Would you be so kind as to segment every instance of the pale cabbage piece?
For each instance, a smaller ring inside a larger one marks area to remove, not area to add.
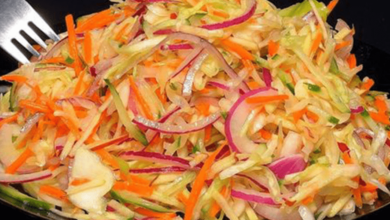
[[[107,200],[103,197],[110,191],[113,186],[115,179],[114,175],[110,169],[102,163],[99,157],[94,153],[90,151],[83,148],[79,148],[76,152],[73,166],[70,179],[73,180],[79,178],[84,178],[89,179],[92,181],[103,181],[102,185],[81,191],[77,193],[69,195],[69,200],[75,205],[91,213],[101,214],[105,212],[107,204]],[[68,193],[75,188],[81,186],[74,186],[70,185],[68,189]]]

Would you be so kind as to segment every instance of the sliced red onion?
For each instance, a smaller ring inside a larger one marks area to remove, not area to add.
[[[350,108],[351,112],[351,113],[358,114],[363,112],[364,110],[363,106],[359,106],[355,108]]]
[[[114,212],[117,210],[112,207],[108,205],[107,204],[106,211],[109,212]]]
[[[225,132],[229,145],[234,152],[240,152],[251,153],[259,146],[251,140],[246,135],[242,136],[241,133],[242,128],[246,121],[247,116],[249,115],[252,110],[251,106],[244,101],[250,97],[261,96],[265,96],[276,95],[278,92],[268,87],[266,88],[262,88],[251,91],[241,96],[231,108],[227,117],[225,125]]]
[[[167,35],[175,33],[176,32],[170,29],[160,29],[162,30],[158,30],[153,33],[155,35]]]
[[[184,81],[183,86],[182,95],[185,97],[190,97],[192,93],[192,88],[195,77],[195,75],[201,67],[205,59],[207,58],[208,54],[202,52],[194,61],[188,71]]]
[[[161,46],[161,50],[185,50],[194,49],[192,45],[188,44],[176,44],[172,45],[173,44],[169,45],[165,45]]]
[[[0,183],[17,184],[21,183],[25,183],[29,182],[36,181],[48,178],[52,176],[52,174],[50,170],[47,170],[43,171],[34,173],[19,175],[8,174],[0,173]]]
[[[97,76],[97,72],[95,67],[91,67],[89,73],[90,71],[91,76],[96,77]]]
[[[221,159],[225,154],[229,152],[229,155],[230,153],[229,151],[231,150],[229,148],[226,144],[221,151],[217,154],[216,159],[217,160]]]
[[[335,52],[338,57],[345,60],[350,54],[354,44],[353,32],[349,34],[342,40],[349,42],[348,41],[352,43],[345,47],[344,47],[339,50]],[[346,22],[341,19],[338,19],[336,24],[335,28],[337,31],[341,31],[342,29],[346,28],[350,30],[351,29]]]
[[[133,90],[130,86],[129,90],[130,88],[130,93],[128,101],[128,108],[132,111],[134,115],[138,115],[139,114],[136,104],[136,98],[134,94]]]
[[[133,15],[133,17],[139,16],[140,17],[144,17],[142,16],[146,13],[147,9],[146,4],[142,3],[140,4],[139,5],[139,6],[137,10]]]
[[[62,102],[66,101],[72,104],[73,106],[82,107],[86,109],[91,109],[95,108],[99,106],[100,105],[87,98],[79,96],[74,96],[76,97],[72,97],[58,100],[56,103],[57,105],[61,105],[62,103]]]
[[[285,157],[277,160],[268,165],[269,169],[274,172],[275,176],[280,179],[282,179],[287,175],[303,171],[306,168],[307,164],[304,159],[302,155],[298,154],[293,155]]]
[[[171,111],[164,116],[159,119],[158,122],[163,123],[167,121],[172,115],[181,109],[182,108],[178,106],[176,107]],[[147,139],[149,143],[160,133],[154,130],[148,130],[145,134]]]
[[[148,129],[155,130],[162,133],[167,134],[184,134],[194,132],[203,129],[209,125],[212,124],[220,118],[220,113],[218,112],[216,113],[210,115],[210,116],[203,118],[196,122],[190,124],[182,125],[176,125],[160,123],[155,121],[152,121],[141,116],[136,116],[134,120],[133,121],[135,124],[147,127]]]
[[[134,169],[130,169],[129,171],[130,173],[141,174],[161,174],[166,173],[183,172],[187,170],[188,169],[181,167],[174,166],[170,167],[166,167],[154,168]]]
[[[269,191],[266,185],[262,183],[258,180],[256,180],[256,179],[249,176],[250,175],[242,174],[236,174],[236,176],[239,176],[245,178],[249,180],[253,183],[259,187],[264,190]]]
[[[257,192],[253,190],[248,190],[244,191],[232,189],[231,192],[231,196],[237,198],[250,202],[255,202],[255,203],[271,205],[275,205],[278,203],[275,203],[271,196],[267,193],[263,193]]]
[[[176,69],[170,76],[169,79],[171,79],[175,77],[179,74],[187,67],[200,55],[203,50],[203,48],[197,48],[193,50],[186,58]]]
[[[230,90],[230,86],[227,85],[219,81],[211,79],[212,80],[209,80],[207,84],[221,89],[226,90]]]
[[[91,69],[94,68],[95,70],[95,75],[96,75],[94,80],[89,88],[86,93],[87,97],[91,97],[99,88],[99,85],[105,72],[111,67],[117,57],[114,57],[114,58],[106,60],[104,60],[96,64],[95,66],[91,67]]]
[[[263,205],[253,204],[253,208],[255,212],[261,216],[266,219],[275,220],[301,220],[301,217],[298,211],[295,209],[290,212],[285,211],[279,207],[272,206],[268,205]]]
[[[138,160],[152,162],[181,167],[188,168],[190,167],[189,161],[186,160],[181,158],[167,155],[165,155],[158,153],[141,151],[141,152],[128,151],[120,155],[120,157],[126,160]]]
[[[250,0],[248,1],[247,2],[247,8],[245,12],[240,16],[233,19],[229,20],[219,23],[212,24],[208,24],[201,26],[201,27],[205,29],[212,30],[221,29],[229,27],[236,25],[238,25],[246,21],[253,16],[256,10],[257,2],[256,0]]]
[[[127,37],[127,44],[129,44],[137,35],[138,37],[138,32],[140,31],[141,25],[141,20],[139,17],[135,22]]]
[[[55,53],[64,45],[68,42],[68,36],[65,37],[53,45],[53,46],[43,57],[43,59],[47,59],[52,58]],[[84,34],[82,33],[77,33],[75,37],[79,39],[84,38]]]
[[[355,131],[356,133],[360,135],[362,133],[363,133],[371,137],[372,139],[375,135],[376,134],[372,131],[368,129],[363,127],[358,127],[360,128],[356,128]]]
[[[263,68],[263,79],[267,87],[271,87],[272,81],[272,76],[269,69],[265,68]]]
[[[55,150],[58,151],[62,151],[64,148],[64,146],[62,145],[57,145],[59,146],[55,146]]]

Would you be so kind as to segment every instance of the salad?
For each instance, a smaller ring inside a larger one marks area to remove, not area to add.
[[[62,34],[60,42],[50,44],[48,48],[39,59],[0,78],[13,84],[0,98],[0,193],[24,204],[74,219],[249,219],[299,219],[310,220],[350,214],[364,205],[373,204],[378,198],[378,190],[390,194],[385,184],[390,180],[389,100],[386,93],[370,90],[375,81],[368,78],[360,79],[356,74],[363,69],[351,52],[354,30],[340,19],[334,28],[325,22],[338,0],[332,0],[328,6],[315,0],[307,0],[280,10],[267,0],[112,0],[112,6],[106,10],[74,19],[71,14],[66,17],[67,33]]]

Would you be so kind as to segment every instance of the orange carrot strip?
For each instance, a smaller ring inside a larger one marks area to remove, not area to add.
[[[152,113],[151,115],[151,110],[149,106],[145,100],[142,96],[133,78],[134,77],[129,77],[130,85],[132,90],[135,94],[136,98],[140,105],[145,115],[148,119],[152,120],[154,119]]]
[[[175,213],[160,213],[156,212],[143,208],[137,208],[136,207],[135,212],[144,216],[156,218],[160,219],[169,220],[167,219],[172,219],[177,216],[176,215]]]
[[[10,174],[15,174],[19,167],[20,167],[25,163],[27,159],[34,155],[33,150],[32,152],[30,148],[26,148],[26,150],[10,165],[5,169],[5,173]]]
[[[0,80],[8,81],[12,81],[16,82],[23,83],[27,82],[28,79],[24,76],[16,75],[4,75],[6,76],[2,76],[1,75]]]
[[[95,151],[102,159],[105,162],[115,169],[119,169],[119,165],[117,161],[115,159],[112,154],[111,154],[105,150],[104,149],[100,149],[96,151]]]
[[[35,133],[34,133],[32,141],[35,142],[39,140],[42,136],[44,128],[44,126],[43,128],[44,124],[42,119],[40,119],[38,123],[38,125]]]
[[[134,183],[135,183],[143,185],[150,185],[151,182],[149,180],[142,178],[138,176],[129,174],[128,176],[128,180]]]
[[[188,202],[188,198],[185,196],[183,192],[180,192],[177,197],[178,197],[178,200],[185,204]]]
[[[31,136],[32,137],[35,132],[36,128],[34,126],[29,132],[29,133],[25,135],[25,136],[15,148],[17,149],[21,149],[24,148],[28,140],[30,140]]]
[[[206,144],[209,140],[210,141],[212,134],[212,125],[207,125],[209,126],[206,126],[205,130],[205,134],[204,141]]]
[[[386,113],[388,110],[387,105],[385,101],[383,96],[377,96],[375,97],[375,101],[374,103],[378,110],[378,113]]]
[[[207,116],[209,115],[209,111],[210,105],[209,103],[201,103],[196,106],[196,107],[203,116]]]
[[[260,129],[262,130],[259,130],[259,132],[262,138],[264,138],[266,140],[270,140],[272,137],[272,133],[264,129]]]
[[[314,196],[309,196],[307,197],[300,202],[304,205],[306,205],[314,201]]]
[[[293,116],[294,122],[296,122],[300,119],[301,119],[303,115],[308,111],[306,110],[308,109],[304,108],[301,110],[297,111],[293,113],[292,112]]]
[[[61,57],[54,57],[52,58],[46,59],[41,61],[42,64],[49,64],[58,63],[68,65],[68,63],[66,63],[65,58]]]
[[[127,182],[118,181],[114,184],[113,189],[116,190],[124,190],[132,192],[146,197],[152,195],[154,190],[152,187],[146,186],[144,185],[131,183]]]
[[[347,61],[349,65],[350,69],[352,69],[356,67],[357,63],[356,57],[355,54],[350,54],[350,55],[347,59]]]
[[[319,116],[312,112],[308,110],[307,109],[306,115],[308,118],[314,122],[317,122],[319,120]]]
[[[260,84],[255,81],[249,81],[251,82],[247,82],[248,87],[252,90],[256,89],[260,87]]]
[[[381,123],[385,124],[386,125],[390,125],[390,123],[389,116],[384,113],[381,113],[369,112],[370,117],[375,121]]]
[[[226,141],[205,160],[204,164],[198,174],[195,180],[194,181],[190,195],[187,203],[185,209],[185,213],[184,220],[191,220],[193,215],[194,210],[199,197],[202,189],[204,185],[207,178],[208,172],[212,165],[216,157],[223,147],[224,146],[226,145]]]
[[[353,162],[349,154],[349,152],[345,151],[347,152],[343,152],[342,157],[343,161],[344,159],[345,164],[353,164]]]
[[[235,53],[241,57],[243,59],[245,59],[253,61],[254,59],[252,54],[247,50],[240,45],[228,39],[221,41],[221,44],[231,51]]]
[[[289,98],[288,95],[276,95],[274,96],[263,96],[247,98],[246,101],[247,103],[252,104],[260,103],[262,104],[275,101],[280,101],[285,100]]]
[[[82,87],[82,86],[84,83],[84,81],[83,81],[86,70],[83,70],[78,77],[76,85],[74,91],[74,95],[82,95],[80,94]]]
[[[278,43],[271,40],[268,43],[268,53],[270,57],[272,57],[277,53],[279,49],[279,45]]]
[[[361,195],[361,191],[359,187],[356,189],[354,189],[352,190],[356,206],[360,208],[361,208],[363,204]]]
[[[76,31],[75,33],[74,21],[73,16],[70,14],[66,16],[66,24],[68,32],[68,38],[69,52],[70,56],[74,59],[73,67],[77,77],[81,71],[81,69],[78,52],[77,44]]]
[[[329,12],[330,14],[336,6],[338,4],[339,0],[332,0],[327,6],[327,8]]]
[[[311,48],[311,53],[312,53],[316,52],[319,47],[320,43],[321,45],[322,37],[322,33],[319,31],[317,31],[316,35]]]
[[[339,50],[352,44],[352,41],[343,41],[343,42],[336,44],[335,49],[335,51]]]
[[[374,192],[376,191],[378,187],[370,183],[366,183],[366,185],[364,186],[360,186],[360,190],[363,192]]]
[[[218,204],[218,203],[214,201],[212,206],[209,211],[209,216],[212,218],[214,218],[218,213],[221,209],[221,208]],[[226,198],[228,194],[228,189],[225,185],[222,189],[220,194],[224,197]]]
[[[228,18],[231,16],[227,13],[222,11],[213,10],[212,13],[213,14],[216,16],[218,16],[224,18]]]
[[[92,38],[91,33],[90,31],[86,31],[84,41],[84,56],[85,62],[89,65],[93,65],[92,47]]]
[[[2,119],[0,122],[0,128],[5,124],[6,124],[16,121],[19,115],[18,113],[16,114],[11,116],[7,118]]]
[[[42,185],[39,190],[40,193],[45,194],[63,201],[68,202],[67,195],[64,191],[59,188],[53,186],[47,185]]]
[[[125,25],[123,25],[125,26],[121,28],[119,32],[118,32],[114,38],[117,42],[118,41],[122,42],[123,40],[124,32],[125,34],[127,27],[128,29],[129,23]]]
[[[101,28],[108,25],[116,20],[123,15],[123,13],[113,14],[112,13],[110,9],[107,9],[107,10],[100,12],[92,16],[88,19],[82,23],[80,25],[76,30],[77,33],[81,33],[87,31],[87,30],[91,30]]]
[[[387,182],[385,177],[382,176],[378,178],[378,180],[381,184],[386,185]]]
[[[82,178],[78,178],[76,179],[75,179],[69,184],[73,186],[78,186],[89,182],[91,181],[90,179]]]
[[[362,89],[367,91],[371,89],[371,88],[374,84],[375,83],[374,80],[370,79],[369,79],[365,82],[363,82],[362,87]]]

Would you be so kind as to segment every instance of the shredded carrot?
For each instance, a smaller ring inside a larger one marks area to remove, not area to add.
[[[359,187],[356,189],[354,189],[352,190],[354,198],[355,203],[357,207],[361,208],[363,204],[361,195],[361,191]]]
[[[152,195],[154,190],[152,187],[144,185],[133,183],[118,181],[114,184],[113,189],[116,190],[124,190],[135,193],[142,196],[146,196],[147,197]]]
[[[255,81],[251,81],[246,83],[251,90],[253,90],[259,88],[260,88],[260,84],[259,84]]]
[[[246,102],[250,104],[257,104],[261,103],[262,104],[276,101],[280,101],[288,99],[290,97],[287,95],[277,95],[273,96],[265,96],[251,97],[246,99]]]
[[[312,112],[308,110],[307,109],[306,116],[315,123],[319,120],[319,116]]]
[[[356,67],[357,63],[356,57],[355,54],[350,54],[350,55],[347,59],[347,61],[349,65],[350,69],[352,69]]]
[[[370,79],[366,80],[368,81],[363,82],[362,87],[363,90],[369,91],[374,84],[375,83],[374,80]]]
[[[26,148],[24,152],[10,165],[5,169],[5,173],[10,174],[15,174],[19,167],[20,167],[25,163],[27,159],[34,155],[33,151],[29,148]]]
[[[133,78],[134,77],[129,77],[130,85],[131,88],[135,95],[137,100],[141,107],[143,111],[143,112],[148,119],[153,120],[154,118],[151,112],[152,112],[149,106],[143,97],[138,89],[138,88]]]
[[[255,70],[255,68],[252,62],[249,60],[243,59],[245,60],[242,60],[243,63],[245,67],[248,71],[250,73],[252,73],[253,70]]]
[[[77,33],[81,33],[90,30],[101,28],[113,22],[123,15],[123,13],[113,14],[112,15],[112,10],[108,9],[94,15],[87,19],[78,26],[76,30]]]
[[[210,115],[209,114],[209,112],[210,104],[205,102],[203,103],[201,103],[196,106],[196,109],[198,109],[201,115],[206,116]]]
[[[40,193],[48,195],[54,198],[56,198],[63,201],[68,202],[67,196],[66,192],[65,192],[61,189],[53,186],[47,185],[42,185],[39,190]]]
[[[278,43],[273,41],[274,40],[270,40],[268,43],[268,53],[270,57],[273,57],[276,53],[277,55],[277,53],[279,49],[279,45]]]
[[[332,0],[327,6],[327,8],[329,12],[327,13],[331,13],[336,6],[338,4],[339,0]]]
[[[345,164],[353,164],[353,162],[350,156],[348,151],[344,151],[346,152],[343,152],[342,156],[343,162],[344,160]]]
[[[89,182],[91,181],[90,179],[82,178],[78,178],[76,179],[75,179],[69,184],[73,186],[78,186]]]
[[[81,69],[78,52],[77,44],[76,31],[75,33],[74,21],[73,16],[70,14],[66,16],[66,24],[68,32],[68,37],[69,53],[72,58],[73,59],[74,59],[73,67],[77,77],[81,71]]]
[[[304,108],[301,110],[297,111],[293,113],[292,112],[293,116],[294,122],[296,122],[300,119],[301,119],[303,115],[308,111],[306,110],[308,109]]]
[[[6,76],[2,76],[1,75],[0,80],[9,81],[23,83],[27,82],[28,78],[27,80],[27,77],[18,75],[4,75]]]
[[[128,180],[134,183],[148,186],[148,184],[149,186],[151,182],[148,180],[140,177],[136,175],[129,174],[128,176]]]
[[[377,96],[375,97],[375,101],[374,103],[378,110],[378,113],[382,114],[387,112],[388,110],[387,105],[383,96]]]
[[[262,130],[259,130],[259,132],[262,138],[264,138],[266,140],[270,140],[272,137],[272,133],[264,129],[260,129]]]
[[[115,159],[113,155],[108,152],[104,149],[100,149],[96,151],[95,151],[102,159],[105,162],[115,169],[119,169],[119,165],[117,161]]]
[[[378,178],[378,180],[381,184],[386,185],[387,182],[385,177],[383,176],[382,176]]]
[[[226,144],[226,140],[223,144],[206,159],[193,184],[189,199],[186,205],[185,209],[185,213],[184,220],[191,220],[193,215],[194,210],[202,189],[204,185],[207,178],[208,172],[218,154]]]
[[[37,128],[34,126],[23,138],[15,148],[17,149],[21,149],[25,147],[27,143],[27,141],[29,141],[31,139],[35,132]]]
[[[382,123],[386,125],[390,125],[390,123],[389,116],[384,113],[369,112],[370,117],[375,121],[381,123]]]
[[[123,38],[126,31],[129,25],[129,23],[125,25],[124,25],[116,35],[114,38],[117,42],[118,41],[123,43],[126,41]]]
[[[0,128],[5,124],[6,124],[16,121],[18,118],[19,114],[18,113],[16,114],[11,116],[7,118],[2,119],[0,122]]]
[[[309,196],[307,197],[300,202],[304,205],[307,205],[312,202],[314,201],[314,196]]]
[[[83,86],[82,86],[84,83],[84,78],[86,71],[87,70],[82,70],[79,76],[78,77],[76,85],[74,91],[74,95],[81,95],[81,91]]]
[[[36,131],[34,132],[32,141],[35,142],[37,142],[42,136],[44,129],[44,124],[42,119],[40,119],[38,123],[38,125]]]
[[[227,48],[229,50],[235,53],[241,57],[243,59],[245,59],[253,61],[254,59],[252,54],[240,45],[228,39],[221,41],[221,44]]]
[[[61,57],[52,57],[54,58],[45,59],[40,62],[43,64],[54,64],[58,63],[66,65],[68,65],[68,63],[66,63],[65,58]]]
[[[149,217],[156,218],[163,220],[167,220],[172,219],[176,217],[176,214],[174,213],[160,213],[156,212],[143,208],[136,208],[135,211],[136,212],[141,215]]]
[[[348,46],[352,44],[352,41],[343,41],[340,43],[336,44],[335,49],[336,51]]]
[[[375,192],[378,188],[378,187],[370,183],[366,183],[366,185],[364,186],[361,185],[360,188],[361,192]]]
[[[90,31],[86,31],[84,39],[84,56],[85,62],[89,65],[93,65],[92,45],[92,36]]]
[[[211,207],[209,211],[209,216],[212,218],[214,218],[218,213],[221,209],[221,208],[218,204],[218,203],[214,201],[212,206]],[[224,186],[222,189],[220,194],[224,197],[226,198],[228,195],[228,187]]]
[[[209,140],[210,141],[212,134],[212,129],[213,125],[208,125],[205,129],[205,134],[204,141],[206,144]]]
[[[184,204],[186,204],[188,201],[188,197],[185,196],[183,192],[180,192],[177,197],[178,197],[178,200],[182,202]]]
[[[317,31],[316,35],[311,48],[311,53],[315,53],[318,49],[320,44],[321,44],[322,39],[322,35],[321,31]]]
[[[222,11],[214,10],[213,9],[212,14],[215,14],[213,15],[218,16],[224,18],[228,18],[231,16],[227,13]]]

